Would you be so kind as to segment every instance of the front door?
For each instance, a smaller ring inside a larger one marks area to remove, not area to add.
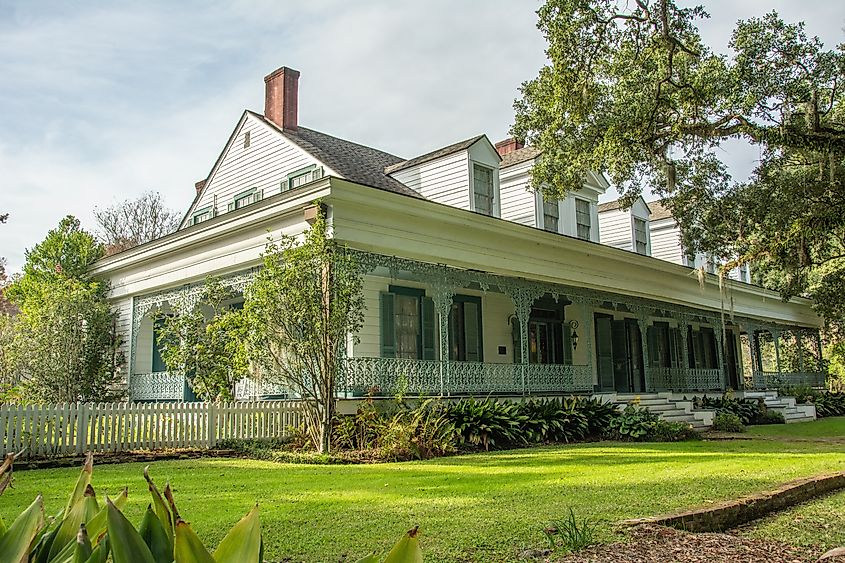
[[[596,314],[595,318],[596,334],[596,348],[600,387],[604,391],[615,391],[625,393],[639,393],[645,390],[643,358],[640,331],[636,319],[622,319],[614,320],[610,315]]]

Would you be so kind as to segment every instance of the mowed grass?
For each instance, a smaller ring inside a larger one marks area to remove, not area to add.
[[[819,547],[819,552],[836,547],[845,546],[845,492],[839,492],[792,508],[759,521],[753,526],[743,529],[740,533],[747,536],[765,539],[776,539],[793,545]]]
[[[152,463],[151,474],[161,484],[171,481],[179,510],[205,541],[214,547],[230,527],[257,502],[260,506],[268,561],[351,561],[373,550],[386,550],[407,528],[419,523],[426,561],[513,561],[522,549],[544,546],[541,529],[551,521],[565,517],[569,507],[597,523],[601,541],[615,540],[614,523],[625,518],[644,516],[716,501],[765,489],[792,478],[845,469],[845,445],[832,443],[766,440],[657,444],[596,443],[467,455],[421,462],[349,466],[307,466],[234,459],[167,461]],[[50,514],[62,508],[79,470],[73,469],[16,471],[15,487],[0,498],[0,512],[7,523],[41,491]],[[100,495],[129,487],[130,499],[126,513],[137,524],[148,500],[141,464],[95,466],[94,485]]]
[[[748,428],[748,434],[752,436],[781,438],[786,439],[845,438],[845,417],[830,417],[811,422],[807,422],[790,424],[754,426]]]

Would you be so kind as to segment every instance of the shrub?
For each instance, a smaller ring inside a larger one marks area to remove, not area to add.
[[[595,525],[589,520],[585,518],[579,522],[576,517],[573,509],[569,507],[569,514],[567,518],[563,520],[554,522],[543,530],[546,537],[549,542],[551,551],[562,548],[568,551],[577,551],[585,548],[595,543]]]
[[[713,430],[723,432],[729,432],[738,433],[745,432],[746,429],[738,415],[728,412],[718,412],[713,421]]]
[[[588,425],[587,436],[596,437],[600,437],[607,427],[611,420],[619,415],[619,409],[612,403],[608,402],[604,402],[597,398],[577,397],[578,410],[585,416]]]
[[[781,387],[778,391],[779,395],[784,396],[795,397],[796,403],[803,404],[812,403],[820,393],[818,390],[806,385],[797,385],[793,386],[787,386]]]
[[[829,392],[824,392],[817,395],[813,401],[816,407],[817,416],[822,417],[841,416],[845,415],[845,394]]]
[[[517,404],[509,402],[500,402],[489,399],[482,401],[470,398],[447,404],[442,407],[445,415],[457,431],[459,443],[483,448],[488,451],[491,447],[502,447],[526,442],[520,429],[527,421],[527,417],[519,412],[520,408]]]
[[[640,441],[648,439],[648,437],[658,423],[659,419],[658,415],[647,410],[633,405],[628,405],[624,410],[615,417],[610,420],[605,431],[604,436],[610,439],[628,441]]]
[[[519,405],[518,413],[526,418],[521,430],[523,440],[532,443],[567,442],[581,440],[586,436],[589,429],[588,419],[580,407],[579,399],[573,397],[536,400],[529,400]]]
[[[662,442],[674,442],[700,439],[700,435],[689,423],[659,420],[652,429],[646,438],[647,441]]]
[[[738,399],[726,393],[721,397],[693,397],[693,403],[695,408],[702,408],[715,409],[718,413],[729,413],[738,416],[741,420],[743,425],[747,425],[756,424],[757,420],[766,409],[763,399]]]
[[[414,410],[403,409],[394,413],[382,427],[377,440],[377,457],[382,460],[393,461],[423,459],[451,454],[456,451],[457,431],[448,416],[439,409],[432,408],[431,403],[433,399],[429,399]]]
[[[774,424],[785,424],[785,420],[784,415],[780,412],[772,410],[768,410],[761,414],[755,423],[759,425]]]

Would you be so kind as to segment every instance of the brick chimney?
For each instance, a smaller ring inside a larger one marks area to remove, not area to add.
[[[265,77],[265,109],[264,114],[267,119],[284,129],[296,130],[298,115],[298,80],[301,72],[282,66]]]
[[[514,138],[509,138],[496,143],[495,147],[500,156],[503,156],[507,154],[515,151],[524,147],[525,145],[521,142]]]
[[[198,181],[195,184],[195,188],[197,195],[201,192],[204,187],[206,183],[205,179]]]

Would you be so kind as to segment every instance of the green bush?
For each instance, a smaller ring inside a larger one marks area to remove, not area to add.
[[[604,437],[615,440],[632,441],[645,441],[654,430],[660,419],[658,415],[646,409],[632,405],[628,405],[624,410],[615,417],[610,420],[604,433]]]
[[[741,399],[735,398],[726,393],[721,397],[693,397],[693,403],[695,408],[715,409],[717,414],[724,413],[729,413],[738,416],[741,420],[743,425],[748,425],[757,424],[757,420],[766,411],[765,402],[761,399]]]
[[[488,451],[490,448],[505,447],[528,442],[521,430],[522,426],[527,422],[527,417],[520,413],[520,405],[510,402],[501,402],[490,399],[482,401],[470,398],[446,404],[441,407],[444,413],[457,432],[460,444],[483,448]]]
[[[785,419],[783,414],[777,411],[771,410],[767,410],[766,412],[762,413],[758,419],[755,424],[761,425],[774,424],[785,424]]]
[[[811,403],[819,396],[820,392],[810,386],[804,385],[796,385],[792,386],[781,387],[778,391],[780,396],[786,396],[795,398],[797,404],[803,404]]]
[[[700,434],[688,423],[659,420],[647,435],[644,441],[663,442],[675,442],[691,440],[697,440],[701,438]]]
[[[816,407],[816,412],[818,417],[822,417],[841,416],[845,415],[845,394],[829,392],[825,392],[817,394],[813,401]]]
[[[716,431],[738,433],[745,432],[746,429],[738,415],[728,412],[718,412],[713,421],[712,429]]]
[[[596,438],[600,438],[612,419],[618,416],[620,411],[613,403],[605,402],[597,398],[577,397],[578,410],[585,416],[588,424],[587,436]]]
[[[521,437],[525,442],[536,443],[570,442],[582,440],[587,434],[589,430],[589,425],[587,417],[580,407],[579,401],[576,397],[530,400],[520,404],[517,412],[526,419],[521,428]]]

